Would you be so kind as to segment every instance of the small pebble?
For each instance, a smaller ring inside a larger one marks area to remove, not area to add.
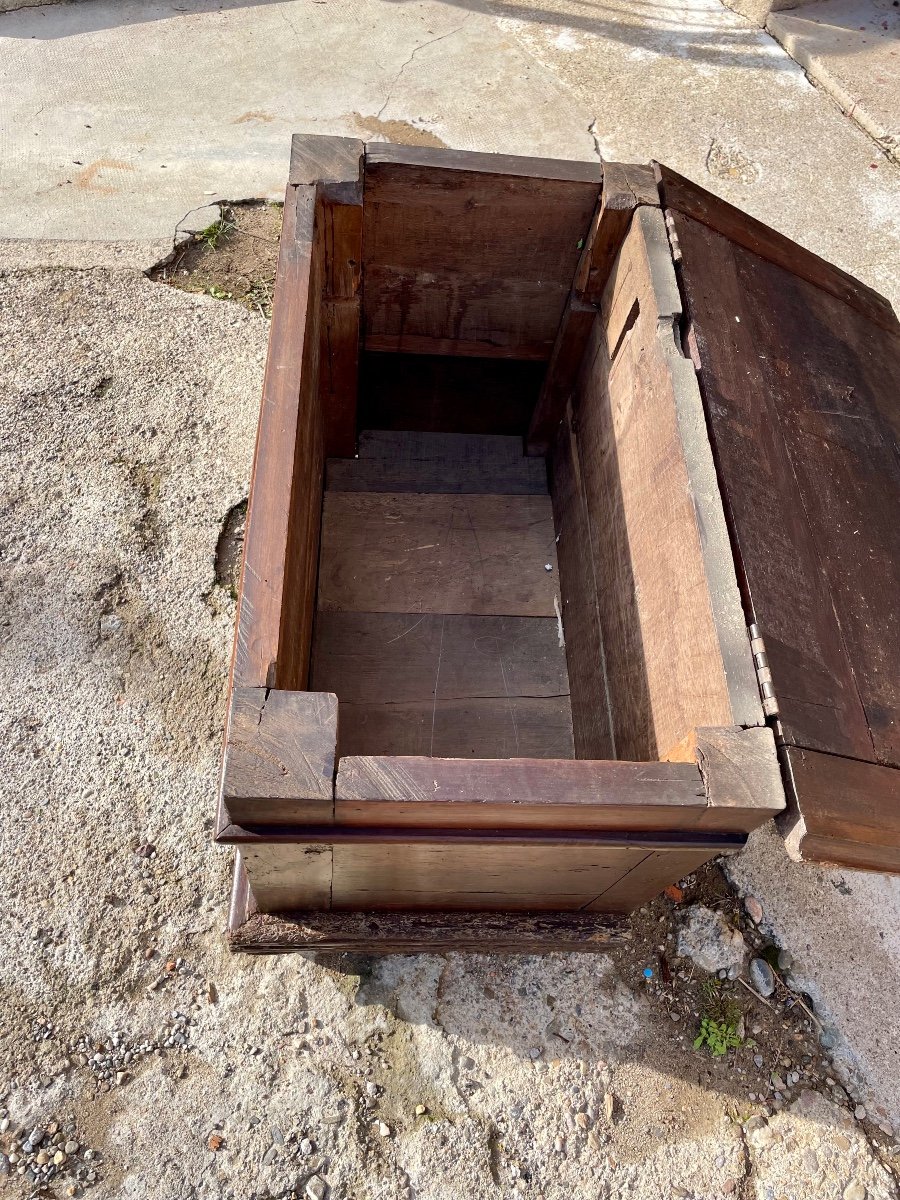
[[[768,997],[774,993],[776,983],[774,974],[769,964],[760,958],[753,958],[750,962],[750,972],[751,982],[760,995]]]
[[[390,1136],[390,1128],[386,1123],[382,1122],[377,1122],[377,1131],[381,1137],[386,1137]]]
[[[761,924],[763,917],[763,910],[760,901],[754,896],[748,896],[745,900],[745,908],[752,921],[757,925]]]
[[[221,1149],[225,1140],[223,1136],[217,1133],[214,1133],[209,1136],[207,1144],[209,1150],[215,1152]],[[84,1156],[89,1162],[90,1151],[87,1151]]]
[[[762,1054],[756,1054],[753,1058],[754,1063],[758,1068],[762,1068],[764,1064],[764,1060]]]
[[[855,1180],[849,1183],[845,1188],[842,1194],[844,1200],[866,1200],[866,1189],[862,1184]]]
[[[417,1104],[415,1108],[415,1113],[417,1116],[421,1116],[425,1114],[427,1110],[426,1106],[422,1104]]]
[[[313,1142],[308,1137],[304,1137],[300,1143],[300,1148],[301,1152],[304,1156],[308,1156],[313,1153],[314,1149]]]
[[[327,1185],[321,1177],[317,1175],[313,1175],[307,1182],[305,1186],[305,1194],[308,1200],[323,1200],[327,1191]]]
[[[861,1121],[865,1119],[867,1114],[866,1110],[864,1106],[860,1104],[856,1107],[854,1111],[854,1115],[857,1120]]]

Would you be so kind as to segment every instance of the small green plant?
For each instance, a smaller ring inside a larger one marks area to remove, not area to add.
[[[232,293],[225,291],[217,286],[215,285],[210,285],[206,290],[210,296],[219,300],[229,300],[233,298]]]
[[[204,242],[210,250],[216,250],[221,241],[237,228],[232,220],[224,215],[196,235],[198,240]]]
[[[700,1031],[693,1044],[695,1049],[706,1046],[713,1057],[722,1057],[731,1049],[736,1048],[742,1045],[742,1041],[737,1032],[736,1026],[724,1021],[718,1021],[707,1016],[701,1016]]]
[[[722,982],[713,976],[705,981],[702,989],[705,1003],[704,1009],[701,1015],[699,1032],[694,1042],[694,1048],[699,1049],[705,1046],[714,1057],[722,1057],[731,1049],[744,1045],[742,1014],[740,1007],[731,996],[724,994]]]

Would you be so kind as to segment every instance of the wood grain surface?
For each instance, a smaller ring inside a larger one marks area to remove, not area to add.
[[[238,825],[268,824],[327,823],[333,818],[334,781],[337,759],[338,700],[334,694],[311,691],[284,691],[236,686],[232,692],[223,763],[222,797],[227,819]]]
[[[690,313],[702,365],[701,376],[715,448],[753,616],[764,638],[778,702],[782,736],[789,744],[896,765],[900,762],[900,526],[900,469],[897,440],[880,409],[900,392],[900,339],[885,335],[855,309],[690,218],[675,213]]]
[[[324,610],[417,613],[430,612],[532,616],[554,616],[556,591],[556,556],[549,496],[433,495],[393,495],[327,492],[325,496],[318,604]]]
[[[314,187],[287,187],[269,343],[247,521],[233,667],[233,684],[260,687],[305,688],[314,604],[324,460],[322,415],[319,400],[319,345],[322,266],[321,240],[316,238],[316,203]]]
[[[597,167],[548,167],[548,176],[535,175],[539,164],[513,164],[512,173],[486,168],[479,158],[460,157],[459,152],[423,154],[369,149],[366,157],[364,220],[364,340],[368,348],[419,353],[480,353],[549,359],[580,251],[597,200],[599,184]]]
[[[337,491],[448,493],[490,493],[500,495],[547,494],[547,469],[542,461],[523,456],[521,439],[513,436],[399,431],[364,431],[360,436],[360,456],[356,458],[331,458],[326,465],[326,489]]]
[[[652,256],[655,244],[667,250],[661,213],[641,207],[617,258],[594,329],[573,406],[597,583],[596,595],[608,679],[616,757],[634,760],[657,759],[696,725],[732,725],[732,707],[707,579],[700,525],[678,424],[671,327],[659,318],[678,303],[673,276],[658,281]]]

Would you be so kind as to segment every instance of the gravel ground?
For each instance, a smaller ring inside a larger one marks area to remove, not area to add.
[[[222,940],[231,856],[211,845],[210,832],[234,605],[227,582],[216,583],[215,552],[224,521],[246,494],[267,333],[264,319],[236,305],[167,288],[127,269],[23,270],[0,276],[4,378],[0,424],[3,490],[0,500],[0,743],[2,890],[7,918],[0,927],[3,1015],[0,1036],[0,1189],[13,1196],[34,1190],[21,1166],[42,1168],[51,1193],[97,1197],[304,1197],[313,1200],[583,1197],[885,1200],[898,1196],[888,1136],[860,1112],[817,1049],[801,1057],[779,1042],[777,1063],[792,1063],[783,1103],[766,1080],[776,1049],[761,1045],[758,1083],[751,1046],[717,1062],[690,1046],[697,1028],[689,987],[703,983],[673,958],[674,980],[643,981],[639,962],[670,956],[680,904],[664,900],[638,917],[632,954],[511,959],[425,956],[381,960],[229,957]],[[813,1027],[792,1008],[783,1037],[809,1043]]]

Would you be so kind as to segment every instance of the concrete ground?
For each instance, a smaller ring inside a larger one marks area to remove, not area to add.
[[[266,337],[265,320],[229,303],[176,292],[140,273],[169,248],[186,214],[216,199],[279,193],[292,129],[430,139],[457,146],[577,157],[660,158],[853,271],[896,301],[900,295],[899,172],[770,38],[715,2],[583,5],[571,0],[483,7],[379,0],[226,4],[85,1],[0,15],[3,161],[0,183],[2,395],[0,399],[0,777],[3,781],[0,1072],[0,1144],[9,1151],[13,1132],[60,1123],[63,1139],[82,1146],[59,1165],[57,1194],[79,1184],[98,1197],[354,1197],[545,1196],[877,1198],[897,1196],[890,1149],[900,1133],[900,881],[791,865],[772,831],[760,833],[730,867],[737,889],[761,902],[763,931],[794,955],[793,982],[812,998],[829,1060],[806,1062],[776,1112],[769,1073],[794,1060],[784,1044],[746,1051],[717,1064],[691,1046],[697,1013],[666,1006],[629,959],[428,957],[344,964],[229,958],[222,941],[230,862],[209,840],[234,602],[213,573],[217,539],[229,509],[246,495]],[[678,911],[640,917],[648,961],[672,934]],[[15,1195],[24,1187],[15,1162],[0,1156]]]
[[[900,32],[900,11],[892,0],[819,0],[798,10],[771,13],[765,26],[821,87],[896,161],[900,161],[900,50],[897,45]]]

